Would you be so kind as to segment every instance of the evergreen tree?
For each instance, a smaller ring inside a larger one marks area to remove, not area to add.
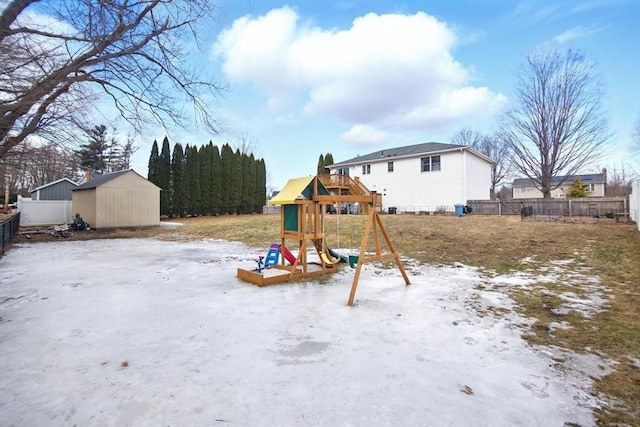
[[[201,198],[201,214],[206,215],[211,215],[213,210],[212,201],[212,184],[211,180],[212,172],[212,157],[213,145],[211,141],[209,144],[201,147],[199,151],[200,180]]]
[[[100,174],[109,172],[107,161],[107,156],[110,148],[107,139],[106,126],[102,125],[98,125],[87,131],[89,142],[80,146],[80,149],[75,151],[75,152],[79,159],[79,164],[82,169],[90,169],[95,172]]]
[[[230,186],[229,187],[231,207],[231,212],[236,214],[241,213],[242,195],[243,176],[242,175],[242,154],[238,148],[233,154],[232,159],[232,169]]]
[[[325,162],[324,155],[322,154],[320,154],[318,162],[317,167],[316,175],[320,175],[324,174]]]
[[[127,142],[122,146],[119,159],[115,170],[127,170],[131,168],[131,158],[133,154],[137,151],[138,147],[136,147],[133,138],[130,136],[127,137]]]
[[[184,216],[184,192],[185,188],[184,181],[184,155],[182,146],[179,142],[174,145],[171,167],[171,197],[172,215],[179,216]]]
[[[158,149],[158,145],[155,139],[152,146],[151,152],[148,163],[148,173],[147,177],[149,181],[157,185],[158,185],[157,180],[157,166],[159,155]]]
[[[334,164],[334,160],[332,155],[331,153],[327,153],[324,158],[324,174],[330,174],[330,171],[329,166],[333,165]]]
[[[212,215],[218,215],[222,213],[221,201],[222,185],[222,166],[219,149],[216,144],[212,146],[212,158],[211,181],[211,191]]]
[[[192,200],[192,196],[189,188],[190,184],[189,167],[187,161],[188,155],[192,149],[188,143],[184,148],[183,161],[183,182],[182,186],[183,192],[182,192],[184,215],[187,216],[192,214],[191,208],[193,204]]]
[[[124,145],[119,142],[113,134],[109,137],[106,125],[97,125],[87,131],[89,142],[81,146],[75,153],[78,159],[78,165],[83,169],[90,169],[95,172],[100,174],[129,169],[132,154],[136,151],[133,140],[130,136]]]
[[[266,170],[264,161],[265,160],[261,159],[256,161],[254,165],[255,169],[256,182],[254,192],[254,201],[255,205],[254,208],[255,212],[262,212],[262,208],[266,203]]]
[[[242,190],[241,213],[247,214],[255,212],[255,194],[256,180],[254,162],[255,164],[255,159],[253,155],[241,154],[242,170]]]
[[[185,168],[186,194],[188,194],[188,204],[186,204],[187,214],[196,215],[201,211],[201,196],[200,177],[199,156],[197,147],[187,145],[185,152]]]
[[[571,198],[581,198],[588,197],[589,189],[588,185],[583,183],[580,178],[576,178],[572,183],[569,189],[566,194],[566,197]]]
[[[221,151],[221,184],[222,182],[221,191],[221,203],[222,213],[230,214],[232,211],[232,202],[231,191],[233,168],[233,158],[234,154],[232,149],[229,144],[223,144]]]
[[[171,212],[171,199],[170,195],[171,165],[170,150],[168,138],[166,136],[163,141],[162,148],[157,163],[157,168],[156,183],[162,190],[160,194],[160,211],[161,215],[169,215]]]

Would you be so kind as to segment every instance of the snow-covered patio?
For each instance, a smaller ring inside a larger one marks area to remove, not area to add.
[[[412,285],[406,287],[397,269],[386,270],[365,264],[359,283],[355,307],[346,306],[354,270],[344,266],[339,273],[314,281],[259,287],[239,281],[235,276],[238,265],[251,266],[259,251],[238,243],[213,240],[178,242],[149,239],[114,240],[66,241],[17,245],[0,260],[0,410],[2,425],[31,426],[73,425],[92,426],[223,426],[561,426],[566,423],[593,426],[592,407],[597,404],[588,392],[590,381],[576,356],[575,369],[559,369],[550,351],[532,348],[521,337],[529,321],[511,312],[494,316],[488,307],[511,308],[512,301],[499,289],[519,278],[496,277],[499,287],[470,267],[423,266],[404,260]]]

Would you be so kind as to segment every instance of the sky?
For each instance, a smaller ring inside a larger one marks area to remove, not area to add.
[[[192,242],[149,239],[104,239],[81,241],[57,241],[16,245],[0,259],[0,409],[4,425],[66,425],[391,426],[530,426],[595,425],[593,410],[615,404],[593,394],[593,380],[613,372],[614,362],[592,353],[579,354],[556,347],[530,346],[524,338],[535,321],[520,315],[507,293],[561,281],[568,286],[579,286],[582,299],[572,292],[559,292],[560,312],[575,311],[586,317],[601,311],[608,298],[598,277],[590,275],[577,260],[561,260],[540,264],[530,257],[521,262],[545,273],[526,271],[498,275],[467,266],[426,265],[402,258],[412,284],[406,287],[398,270],[365,263],[360,274],[354,308],[346,305],[355,270],[345,265],[334,274],[317,280],[260,287],[236,279],[236,267],[255,268],[254,259],[268,248],[250,248],[241,243],[207,239]],[[563,322],[553,322],[550,328],[564,328]]]
[[[210,135],[197,128],[184,130],[168,129],[170,141],[200,145],[210,142],[237,145],[242,138],[250,142],[255,155],[266,160],[269,189],[280,189],[289,178],[314,175],[320,154],[331,153],[336,162],[381,149],[433,141],[447,143],[464,126],[487,134],[495,130],[501,113],[513,103],[516,73],[532,50],[550,44],[581,50],[594,65],[606,91],[602,103],[609,117],[612,135],[606,156],[583,174],[604,168],[620,168],[628,159],[634,122],[640,119],[640,2],[636,0],[522,0],[388,1],[310,0],[306,1],[240,0],[219,0],[211,25],[202,32],[202,54],[190,55],[193,62],[229,88],[219,100],[210,103],[210,110],[224,125],[222,134]],[[151,144],[155,138],[160,142],[167,132],[158,130],[157,135],[144,135],[132,167],[146,176]]]

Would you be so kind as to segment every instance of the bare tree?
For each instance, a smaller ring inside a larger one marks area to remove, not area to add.
[[[612,170],[607,170],[606,175],[606,187],[605,196],[610,197],[625,197],[629,195],[631,191],[634,174],[627,169],[623,163],[619,169],[614,167]]]
[[[553,176],[572,175],[599,159],[603,147],[610,137],[607,121],[601,106],[602,86],[595,76],[593,68],[581,53],[571,50],[562,52],[552,47],[548,47],[530,54],[518,77],[515,107],[506,113],[501,134],[511,147],[513,164],[518,171],[530,178],[546,199],[550,198],[551,192],[561,184],[561,180],[553,181]]]
[[[242,132],[235,135],[235,141],[231,145],[236,147],[240,152],[242,154],[249,154],[255,151],[256,147],[257,141],[253,138],[246,132]]]
[[[463,127],[455,133],[451,139],[451,143],[470,147],[476,149],[481,145],[482,140],[484,136],[479,132],[472,129],[468,127]]]
[[[190,70],[185,59],[189,52],[186,46],[187,40],[197,40],[198,24],[212,14],[213,6],[208,0],[21,0],[10,0],[0,14],[0,159],[27,136],[34,134],[60,142],[65,135],[63,131],[83,126],[89,104],[95,106],[98,100],[109,100],[121,116],[139,132],[148,123],[184,126],[187,118],[181,106],[191,105],[197,122],[216,133],[217,124],[210,114],[204,98],[205,94],[219,95],[223,88],[201,76],[203,70]]]
[[[482,134],[466,127],[459,130],[452,138],[451,143],[470,147],[491,159],[495,162],[492,166],[490,195],[491,199],[496,199],[496,188],[505,182],[509,177],[511,172],[510,145],[506,142],[504,137],[498,132],[490,136]]]
[[[78,168],[76,156],[70,149],[52,144],[32,143],[28,137],[0,160],[0,180],[2,189],[7,181],[11,193],[28,196],[29,190],[50,182],[63,178],[68,178],[74,181],[78,178],[77,172]]]

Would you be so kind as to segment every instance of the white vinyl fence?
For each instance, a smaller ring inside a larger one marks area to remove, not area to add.
[[[630,206],[629,213],[631,217],[636,223],[639,231],[640,229],[640,180],[636,180],[636,181],[632,183],[632,192],[630,195]]]
[[[73,222],[72,201],[68,200],[56,201],[36,201],[29,198],[18,197],[18,208],[20,211],[20,227],[31,226],[37,226],[57,224],[67,224]]]

